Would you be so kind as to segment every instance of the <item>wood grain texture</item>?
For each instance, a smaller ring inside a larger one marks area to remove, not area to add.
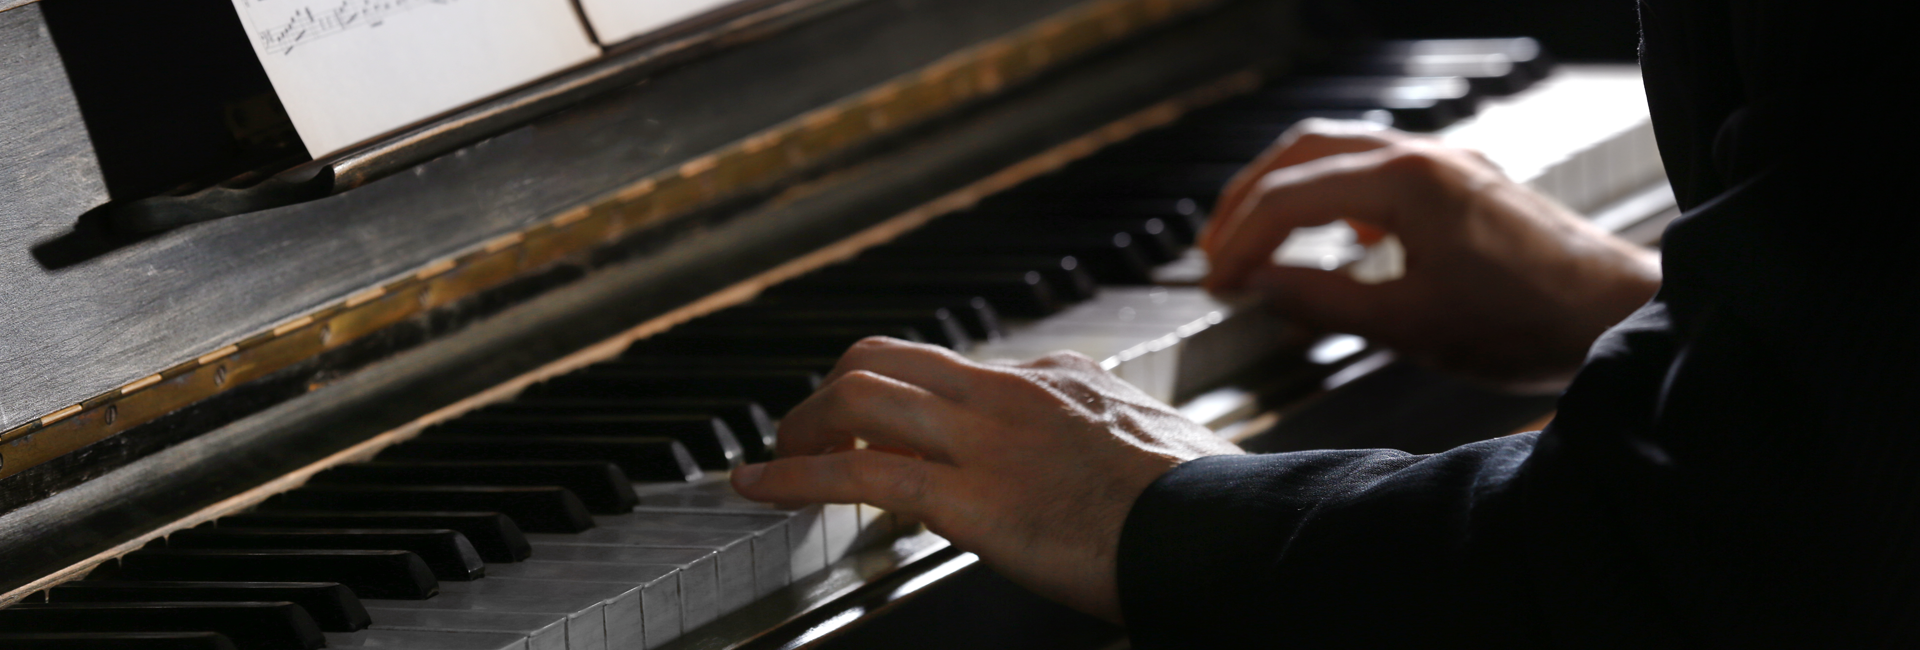
[[[601,194],[797,115],[1074,4],[1068,0],[971,2],[908,0],[864,3],[778,36],[665,73],[354,191],[317,202],[185,228],[56,272],[41,269],[26,252],[33,244],[66,232],[75,217],[105,199],[69,94],[65,103],[42,99],[63,85],[57,58],[37,26],[37,8],[8,11],[4,57],[31,56],[35,66],[6,66],[0,102],[27,100],[28,105],[7,111],[6,133],[45,134],[0,150],[8,172],[0,178],[0,235],[0,342],[0,428],[38,417],[272,326],[315,307],[560,212],[587,197]]]
[[[30,243],[58,235],[69,228],[73,217],[105,201],[107,193],[78,107],[39,6],[25,6],[0,13],[0,247],[0,361],[0,399],[0,426],[40,416],[49,401],[11,399],[12,386],[36,386],[59,369],[16,362],[70,333],[54,330],[35,335],[20,331],[42,312],[68,314],[86,305],[35,302],[16,291],[37,289],[27,280],[41,272],[27,250]],[[86,301],[84,293],[73,298]]]
[[[0,12],[4,12],[10,10],[32,4],[36,3],[40,0],[0,0]]]
[[[1163,122],[1167,116],[1134,112],[1270,53],[1270,10],[1221,15],[1202,27],[1165,34],[916,134],[912,139],[744,212],[679,222],[626,250],[623,260],[427,345],[172,447],[152,453],[96,479],[0,516],[0,594],[19,596],[139,545],[168,528],[190,525],[292,487],[321,465],[364,455],[466,409],[509,396],[524,384],[617,353],[625,343],[750,296],[767,284],[850,255],[925,220],[1087,154],[1126,133],[1088,130],[1123,119],[1143,120],[1135,129]],[[1280,5],[1241,2],[1241,8]]]

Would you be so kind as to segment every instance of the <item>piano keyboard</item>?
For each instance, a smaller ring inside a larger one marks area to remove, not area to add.
[[[703,626],[760,601],[808,584],[851,553],[914,529],[868,506],[836,505],[786,509],[742,500],[724,482],[727,469],[771,457],[775,418],[811,393],[841,350],[865,336],[883,334],[941,345],[978,357],[1024,357],[1062,348],[1085,352],[1163,399],[1190,396],[1273,349],[1247,348],[1255,329],[1281,326],[1255,312],[1237,313],[1178,281],[1195,273],[1189,249],[1218,186],[1295,120],[1313,115],[1365,119],[1436,131],[1450,141],[1478,146],[1524,181],[1587,211],[1659,180],[1636,75],[1612,68],[1569,68],[1544,79],[1543,58],[1528,40],[1394,44],[1362,50],[1321,77],[1294,77],[1126,142],[835,266],[772,289],[759,298],[633,345],[619,358],[535,385],[520,396],[437,426],[366,463],[339,467],[244,514],[182,532],[30,602],[0,611],[0,644],[8,648],[226,649],[403,648],[414,650],[592,650],[697,646]],[[1539,152],[1528,138],[1549,121],[1553,151]],[[1568,129],[1567,106],[1592,110]],[[1436,70],[1465,77],[1386,76]]]

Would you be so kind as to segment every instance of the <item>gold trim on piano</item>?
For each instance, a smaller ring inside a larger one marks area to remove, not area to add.
[[[845,150],[913,126],[1182,15],[1217,4],[1220,0],[1094,0],[1061,12],[1007,36],[956,52],[930,65],[564,211],[522,231],[494,239],[465,254],[432,262],[396,281],[372,287],[252,337],[0,433],[0,478],[11,476],[435,308],[501,285],[566,258],[576,256],[722,199],[766,189]]]
[[[492,403],[508,399],[532,384],[618,356],[628,345],[704,315],[750,300],[764,289],[819,268],[842,261],[913,230],[942,215],[963,210],[988,197],[1055,170],[1143,132],[1172,123],[1187,112],[1258,88],[1262,81],[1260,72],[1249,70],[1219,78],[1061,144],[813,252],[787,262],[655,318],[521,376],[433,412],[245,492],[209,506],[192,515],[122,543],[62,570],[0,595],[0,607],[13,603],[35,592],[83,576],[102,563],[138,549],[177,530],[189,528],[253,507],[271,496],[301,486],[315,474],[342,464],[369,460],[386,448],[411,438],[431,426]],[[458,267],[435,263],[415,275],[416,281],[439,276]],[[130,385],[122,391],[129,394],[160,380],[155,376]]]

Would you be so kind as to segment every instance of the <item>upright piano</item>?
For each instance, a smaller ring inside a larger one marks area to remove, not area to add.
[[[596,47],[583,60],[315,157],[258,63],[228,0],[0,0],[0,495],[0,648],[549,650],[848,647],[1126,647],[1123,631],[1023,593],[918,524],[861,504],[785,508],[747,502],[726,488],[729,468],[770,457],[778,417],[815,389],[841,349],[874,334],[932,343],[985,359],[1075,349],[1252,449],[1438,445],[1509,433],[1551,414],[1552,395],[1509,395],[1431,374],[1356,336],[1304,330],[1269,310],[1223,305],[1197,288],[1205,262],[1189,249],[1221,184],[1291,124],[1312,117],[1373,121],[1479,148],[1511,174],[1618,232],[1652,245],[1673,213],[1632,63],[1554,60],[1554,38],[1354,27],[1360,4],[1286,0],[742,0],[723,2]],[[1300,235],[1282,257],[1328,268],[1391,258],[1334,227]],[[1396,438],[1442,421],[1450,431]]]

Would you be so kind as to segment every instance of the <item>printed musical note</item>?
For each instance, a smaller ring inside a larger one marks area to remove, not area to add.
[[[244,0],[255,15],[267,19],[259,21],[273,26],[258,31],[255,36],[262,51],[274,54],[284,54],[296,47],[352,29],[376,27],[387,17],[428,4],[445,4],[459,0],[342,0],[331,6],[319,6],[325,3],[299,2],[295,0]]]
[[[308,150],[318,157],[577,64],[599,54],[571,0],[232,0],[249,40]]]

